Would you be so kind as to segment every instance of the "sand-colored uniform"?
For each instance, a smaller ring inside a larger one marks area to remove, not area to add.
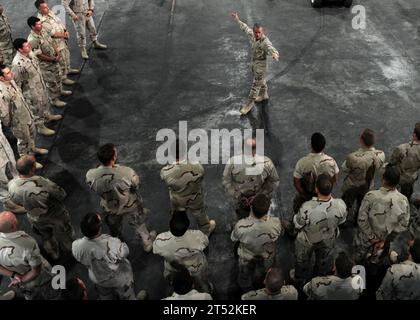
[[[399,233],[407,230],[409,224],[410,214],[410,208],[408,199],[397,190],[387,189],[382,187],[378,190],[374,190],[367,193],[364,198],[359,212],[358,223],[358,228],[354,240],[354,244],[355,259],[357,263],[364,263],[367,256],[374,253],[372,241],[385,241],[388,235],[392,233]]]
[[[44,61],[40,60],[40,65],[44,81],[48,89],[50,98],[53,101],[57,99],[61,96],[62,88],[62,76],[59,62],[53,61]],[[33,31],[31,31],[28,37],[28,41],[36,54],[41,53],[51,58],[56,57],[56,52],[54,48],[55,45],[53,40],[47,30],[43,30],[38,34]]]
[[[17,273],[23,275],[29,272],[33,268],[41,266],[41,270],[39,275],[31,281],[17,286],[18,291],[22,293],[27,300],[53,300],[58,299],[60,290],[54,290],[51,284],[52,276],[51,271],[51,267],[47,261],[41,256],[40,250],[35,240],[23,231],[17,231],[10,233],[0,233],[0,265],[9,270]]]
[[[393,264],[388,270],[379,289],[378,290],[376,296],[378,300],[420,300],[420,265],[413,262],[413,261],[408,260],[399,264]]]
[[[239,260],[239,267],[238,282],[242,290],[246,292],[252,289],[252,283],[253,279],[262,280],[268,270],[274,263],[276,251],[276,241],[283,232],[279,218],[267,215],[260,219],[255,218],[251,214],[249,217],[239,220],[235,226],[231,234],[231,240],[235,242],[239,242],[238,252]]]
[[[2,130],[1,121],[0,122],[0,202],[3,203],[9,199],[8,186],[9,181],[18,176],[16,168],[16,163],[14,153],[7,139],[4,135]]]
[[[326,276],[316,277],[306,284],[303,289],[304,293],[308,296],[308,300],[358,300],[362,292],[358,289],[354,289],[352,283],[353,278],[349,277],[344,279],[333,275]]]
[[[44,242],[44,248],[48,253],[58,255],[60,248],[65,251],[71,252],[71,245],[74,239],[74,231],[71,223],[69,214],[63,203],[67,193],[59,186],[50,180],[40,176],[33,176],[29,178],[18,177],[9,182],[9,192],[11,200],[15,203],[25,208],[27,212],[27,217],[35,232],[41,236]]]
[[[191,291],[183,295],[182,295],[175,293],[168,297],[161,300],[213,300],[210,294],[206,293],[198,292],[197,290],[193,289]]]
[[[164,277],[170,281],[176,269],[176,265],[181,265],[188,269],[195,283],[195,288],[200,291],[206,292],[210,292],[210,285],[208,281],[207,269],[208,269],[207,259],[203,251],[209,245],[208,237],[202,232],[198,230],[187,230],[183,236],[179,237],[173,236],[170,231],[159,234],[156,238],[153,244],[153,253],[161,256],[165,259],[164,266]]]
[[[77,34],[78,44],[80,48],[85,48],[86,44],[87,30],[90,35],[90,39],[93,41],[97,41],[97,32],[94,21],[93,16],[89,17],[86,16],[88,10],[94,10],[94,0],[62,0],[62,4],[68,14],[72,17],[78,16],[77,21],[72,20]]]
[[[350,219],[356,221],[359,209],[364,196],[370,190],[374,188],[374,182],[375,176],[384,164],[385,160],[385,155],[383,151],[377,150],[373,147],[369,148],[362,148],[348,155],[342,166],[343,171],[345,175],[342,190],[343,194],[341,199],[346,203],[349,213],[348,221]]]
[[[295,270],[295,278],[300,279],[307,280],[315,276],[327,274],[332,269],[333,261],[332,252],[334,248],[336,239],[339,234],[338,226],[345,222],[347,214],[346,205],[341,199],[335,199],[331,197],[329,201],[322,201],[316,198],[304,203],[293,219],[295,228],[299,231],[295,243],[295,253],[296,257]],[[312,271],[311,259],[313,254],[315,254],[315,265]]]
[[[98,237],[91,239],[85,237],[75,240],[72,245],[72,252],[75,259],[85,266],[88,270],[90,280],[94,283],[101,300],[110,300],[114,299],[125,300],[135,300],[133,273],[131,265],[128,259],[129,249],[127,245],[118,239],[105,234],[103,234]]]
[[[264,289],[257,290],[255,291],[251,291],[242,295],[241,300],[297,300],[298,298],[298,293],[295,287],[290,285],[285,285],[281,288],[280,292],[274,294],[270,294]]]
[[[188,210],[195,218],[199,228],[203,233],[208,234],[210,225],[206,210],[204,199],[204,192],[202,186],[202,182],[204,175],[204,167],[199,163],[195,163],[184,161],[168,165],[162,168],[160,173],[161,179],[165,182],[168,187],[172,210]]]
[[[34,116],[36,125],[41,125],[47,122],[48,115],[50,115],[50,110],[48,89],[44,81],[40,65],[39,59],[31,52],[27,58],[18,51],[13,60],[12,69],[16,83],[19,85],[26,100],[29,105]]]
[[[0,18],[0,61],[9,66],[11,65],[15,52],[13,45],[12,35],[11,28],[9,22],[9,20],[7,16],[1,13]]]
[[[27,154],[34,153],[35,147],[35,140],[36,134],[34,118],[29,106],[26,101],[20,88],[13,79],[8,85],[4,82],[0,82],[0,119],[3,125],[9,127],[14,135],[17,139],[18,152],[21,156]]]
[[[304,194],[297,194],[294,199],[293,204],[294,213],[297,213],[304,202],[310,201],[313,197],[316,197],[315,189],[315,185],[318,175],[325,174],[332,178],[339,173],[339,169],[335,160],[331,157],[322,152],[320,153],[311,153],[299,160],[296,165],[293,175],[293,178],[300,179]]]

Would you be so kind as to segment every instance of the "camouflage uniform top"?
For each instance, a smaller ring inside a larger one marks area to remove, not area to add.
[[[239,220],[232,231],[231,236],[232,241],[239,241],[238,256],[244,259],[251,260],[257,258],[269,259],[275,255],[275,243],[278,238],[283,232],[279,218],[267,215],[260,219],[255,218],[252,215],[244,219]]]
[[[320,153],[311,153],[304,157],[300,159],[297,163],[293,174],[294,178],[298,179],[302,179],[305,175],[310,174],[312,175],[314,181],[316,181],[316,177],[322,174],[326,174],[332,177],[340,172],[337,164],[335,160],[331,157],[322,152]]]
[[[343,186],[343,190],[346,190],[352,187],[357,187],[366,186],[366,183],[369,182],[368,188],[373,188],[374,182],[374,176],[377,171],[382,167],[385,161],[385,155],[383,151],[377,150],[373,147],[369,148],[362,148],[348,155],[345,161],[342,166],[343,170],[346,175],[344,179]]]
[[[54,48],[54,44],[55,45],[53,40],[47,31],[43,29],[39,34],[38,34],[33,31],[31,31],[28,37],[28,41],[31,47],[34,51],[39,50],[41,50],[41,53],[48,56],[52,58],[56,56],[56,52]],[[41,66],[44,65],[50,65],[51,63],[52,62],[40,61]]]
[[[75,240],[72,245],[72,252],[75,259],[85,266],[88,269],[89,277],[93,283],[106,287],[119,287],[127,284],[133,282],[133,275],[131,265],[127,258],[129,254],[129,247],[118,239],[105,234],[103,234],[96,238],[90,239],[85,237]]]
[[[329,276],[322,276],[314,278],[304,286],[303,291],[307,295],[309,300],[356,300],[360,297],[361,293],[359,289],[354,289],[352,285],[352,277],[350,277],[343,279],[333,275]]]
[[[0,265],[10,270],[22,275],[27,273],[33,268],[41,265],[41,274],[33,280],[23,285],[27,289],[45,284],[51,280],[52,276],[50,272],[51,268],[49,264],[41,255],[37,242],[31,237],[23,231],[18,231],[10,233],[0,233]]]
[[[224,170],[223,177],[223,184],[227,192],[236,199],[240,198],[242,196],[248,197],[256,195],[260,193],[264,194],[271,199],[273,193],[277,188],[279,184],[279,177],[276,169],[273,163],[268,157],[256,156],[254,157],[238,155],[229,159]]]
[[[73,16],[78,13],[85,13],[89,9],[93,10],[95,5],[94,0],[62,0],[62,4],[64,7],[67,13]]]
[[[39,12],[37,16],[41,21],[43,26],[43,28],[50,36],[57,47],[59,51],[60,51],[66,48],[66,40],[62,38],[55,38],[55,34],[58,32],[63,33],[67,30],[66,29],[61,20],[51,11],[50,11],[48,15],[43,15]]]
[[[396,190],[387,189],[382,187],[378,190],[371,191],[366,194],[362,202],[359,212],[358,222],[359,232],[368,240],[385,240],[388,235],[393,232],[401,232],[407,229],[410,216],[410,212],[409,203],[406,197]]]
[[[107,167],[102,165],[94,169],[89,170],[86,175],[86,182],[92,190],[96,192],[101,198],[101,206],[106,212],[119,215],[137,210],[141,205],[141,198],[138,192],[140,185],[140,179],[134,170],[128,167],[117,165],[113,167]]]
[[[411,198],[410,205],[411,203],[411,222],[409,226],[409,230],[412,237],[420,239],[420,194],[416,193],[414,193]]]
[[[7,139],[3,133],[2,128],[2,124],[0,120],[0,169],[5,167],[6,165],[10,163],[10,167],[9,168],[11,172],[10,173],[14,176],[18,175],[17,174],[16,168],[16,162],[14,154],[12,149]],[[0,181],[0,185],[2,185],[2,181]]]
[[[23,206],[27,211],[31,218],[36,219],[43,215],[48,214],[52,212],[64,210],[63,201],[66,196],[66,192],[56,184],[50,180],[40,176],[32,176],[34,177],[26,178],[19,177],[10,181],[8,187],[11,200],[17,204]]]
[[[1,50],[9,50],[14,51],[12,38],[12,34],[9,22],[9,19],[3,14],[1,14],[0,17],[0,58],[2,58]]]
[[[420,300],[420,265],[408,260],[399,264],[393,264],[388,270],[379,289],[378,290],[376,295],[378,300]]]
[[[418,176],[418,172],[420,168],[420,142],[411,142],[409,143],[403,144],[397,147],[392,154],[391,158],[390,163],[398,166],[401,173],[400,184],[412,184],[417,180]]]
[[[268,294],[264,288],[256,291],[251,291],[242,295],[241,300],[297,300],[298,298],[298,293],[295,287],[290,285],[283,285],[280,292],[276,294]]]
[[[163,300],[213,300],[210,294],[206,293],[198,292],[198,291],[194,289],[189,292],[183,295],[180,295],[176,293],[173,293],[172,296],[162,299]]]
[[[157,236],[153,244],[153,253],[162,256],[165,260],[165,267],[169,270],[175,270],[170,264],[173,262],[178,263],[184,266],[192,273],[199,272],[207,263],[206,257],[203,251],[209,244],[208,238],[205,234],[198,230],[187,230],[185,234],[180,237],[176,237],[169,232],[170,231],[162,233]]]
[[[186,161],[184,161],[174,164],[165,166],[161,171],[160,175],[162,180],[168,185],[172,204],[174,206],[178,209],[183,208],[188,208],[192,206],[199,208],[198,207],[202,206],[203,200],[202,182],[204,175],[204,169],[200,163],[190,163]]]
[[[47,94],[48,91],[41,72],[39,59],[32,53],[27,57],[23,55],[18,51],[14,58],[12,65],[12,70],[14,74],[16,83],[21,87],[23,94],[28,101],[32,101],[32,96],[37,95],[41,96],[42,95]]]
[[[14,80],[12,80],[9,85],[3,82],[0,82],[0,119],[5,126],[10,127],[16,127],[20,125],[29,125],[33,123],[34,119],[33,115],[25,99],[21,90]]]
[[[322,241],[336,238],[339,234],[338,226],[345,222],[347,214],[346,205],[341,199],[335,199],[331,197],[331,199],[327,201],[322,201],[316,198],[306,202],[302,206],[299,211],[294,217],[294,226],[301,231],[298,234],[297,239],[305,243],[314,244]]]
[[[259,40],[256,40],[253,30],[247,26],[248,25],[238,19],[238,23],[242,31],[243,31],[248,35],[250,42],[251,46],[251,50],[252,62],[259,61],[266,61],[268,54],[272,55],[275,52],[278,56],[278,51],[274,48],[268,37],[264,36]]]

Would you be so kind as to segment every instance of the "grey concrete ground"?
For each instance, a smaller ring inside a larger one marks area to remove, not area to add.
[[[101,40],[110,46],[105,52],[92,51],[90,60],[83,65],[83,72],[78,81],[56,138],[41,141],[50,148],[50,154],[44,161],[46,167],[42,174],[63,186],[69,194],[66,202],[79,235],[79,221],[86,212],[99,209],[99,200],[84,184],[86,170],[96,165],[95,154],[99,145],[108,142],[118,144],[121,162],[136,169],[142,178],[142,192],[146,206],[152,210],[150,225],[159,231],[167,231],[169,206],[167,191],[159,177],[160,166],[155,162],[155,152],[160,143],[155,140],[157,131],[162,128],[177,129],[179,120],[187,120],[189,128],[219,129],[266,128],[266,151],[275,163],[281,178],[280,189],[274,200],[276,215],[290,216],[293,194],[292,174],[295,162],[309,151],[309,136],[316,131],[322,131],[327,138],[327,152],[341,164],[347,154],[357,148],[358,136],[363,128],[370,127],[378,133],[378,146],[389,155],[393,147],[408,140],[415,122],[420,120],[420,3],[416,0],[387,0],[353,1],[366,7],[367,29],[354,31],[351,23],[354,16],[349,9],[331,5],[319,10],[312,9],[308,0],[177,0],[171,16],[172,0],[96,0],[97,8],[95,12]],[[218,227],[211,239],[209,255],[210,277],[216,288],[215,299],[237,298],[236,275],[232,244],[229,238],[229,226],[233,219],[233,212],[221,184],[223,165],[207,165],[205,183],[209,216],[217,220]],[[238,11],[244,21],[249,23],[260,22],[265,26],[269,37],[280,53],[280,63],[270,62],[269,83],[270,103],[255,109],[250,117],[240,117],[238,109],[245,100],[251,83],[247,38],[229,16],[230,11]],[[128,228],[125,236],[130,247],[137,289],[147,288],[151,299],[163,298],[167,289],[162,277],[163,263],[160,258],[143,252],[142,246]],[[31,0],[2,1],[11,20],[14,36],[27,36],[26,18],[35,11]],[[290,240],[284,239],[279,242],[279,262],[286,270],[293,265]],[[70,42],[75,66],[81,65],[73,27],[68,23],[73,36]],[[86,280],[86,271],[78,265],[70,269],[70,274],[80,274]],[[334,192],[338,197],[341,182]],[[49,1],[52,6],[60,1]],[[21,222],[27,228],[24,217]]]

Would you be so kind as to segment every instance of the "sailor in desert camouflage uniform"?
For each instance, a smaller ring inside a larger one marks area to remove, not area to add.
[[[67,90],[63,90],[62,83],[62,76],[59,62],[62,58],[58,49],[53,40],[47,31],[43,29],[43,25],[39,18],[35,17],[30,17],[27,22],[29,27],[32,29],[28,37],[28,41],[32,49],[39,59],[43,78],[49,91],[49,96],[53,105],[60,108],[66,106],[67,104],[59,99],[62,96],[68,96],[72,94],[72,92]]]
[[[18,221],[12,212],[2,212],[0,215],[0,275],[6,276],[11,278],[11,285],[16,286],[17,290],[21,292],[27,300],[54,300],[58,299],[60,290],[54,290],[51,283],[52,280],[51,267],[47,261],[41,256],[39,248],[36,241],[23,231],[18,231]]]
[[[261,281],[269,268],[274,265],[276,253],[276,241],[283,232],[280,219],[276,217],[268,215],[270,207],[271,200],[263,194],[258,194],[253,201],[251,214],[246,218],[239,220],[235,226],[231,234],[231,240],[235,242],[239,242],[238,252],[239,260],[239,267],[238,282],[243,292],[249,291],[252,287],[252,283],[254,278]]]
[[[411,204],[410,208],[411,216],[412,220],[409,226],[409,231],[413,239],[417,239],[416,238],[420,239],[420,193],[413,193],[410,203]]]
[[[238,218],[241,219],[249,215],[252,202],[255,197],[259,194],[263,194],[271,200],[279,185],[279,177],[276,169],[272,161],[267,157],[256,154],[256,139],[250,139],[245,142],[252,147],[252,156],[247,154],[239,155],[232,157],[226,164],[223,174],[223,185],[228,194],[233,198],[235,210]]]
[[[38,11],[37,17],[41,20],[43,28],[47,32],[48,32],[56,46],[61,56],[59,63],[61,68],[62,82],[66,85],[72,85],[76,82],[68,78],[68,75],[77,74],[81,71],[78,69],[71,68],[70,52],[68,46],[67,42],[69,39],[70,35],[60,18],[58,17],[50,10],[46,0],[35,0],[35,6]]]
[[[11,200],[15,203],[25,208],[27,212],[27,217],[35,232],[41,236],[45,250],[52,258],[56,260],[61,256],[63,252],[70,252],[72,243],[74,239],[74,231],[70,221],[69,214],[63,203],[66,196],[66,192],[51,180],[35,175],[35,158],[29,154],[20,158],[17,162],[17,170],[20,176],[9,182],[9,192]]]
[[[414,184],[418,178],[418,172],[420,169],[420,122],[416,122],[414,130],[412,136],[412,141],[398,146],[392,153],[390,163],[397,166],[401,172],[400,185],[400,192],[404,195],[409,199],[410,199],[413,192]]]
[[[62,119],[62,115],[52,115],[50,111],[50,104],[47,86],[44,81],[40,67],[39,60],[33,53],[29,43],[26,39],[20,38],[14,40],[14,45],[17,51],[12,63],[12,70],[16,82],[20,87],[27,103],[28,103],[35,118],[35,123],[39,134],[46,136],[51,136],[55,134],[55,131],[50,129],[44,125],[50,121],[57,121]]]
[[[10,66],[12,62],[15,53],[12,42],[12,35],[10,26],[9,21],[7,17],[4,13],[4,8],[0,3],[0,64],[4,64]]]
[[[187,268],[194,280],[194,286],[198,291],[211,293],[211,285],[208,280],[208,268],[207,259],[204,251],[207,247],[209,243],[208,237],[204,233],[199,230],[188,230],[190,222],[185,211],[174,211],[170,223],[170,231],[159,234],[156,238],[153,245],[153,253],[161,256],[165,259],[164,264],[164,277],[170,282],[172,282],[174,274],[181,267]]]
[[[188,270],[184,267],[179,267],[179,270],[174,274],[173,278],[172,285],[174,289],[174,293],[170,296],[166,298],[161,300],[213,300],[210,294],[203,292],[199,292],[194,288],[193,283],[194,282],[192,277]]]
[[[349,213],[347,221],[357,222],[358,212],[363,198],[368,191],[374,188],[375,173],[376,175],[382,167],[385,161],[385,155],[383,151],[374,149],[375,135],[373,131],[369,129],[365,129],[360,136],[360,142],[361,148],[347,156],[342,168],[345,175],[342,190],[343,194],[341,199],[346,203]]]
[[[172,211],[187,210],[195,217],[199,229],[208,236],[214,231],[216,224],[215,220],[209,220],[205,210],[204,193],[202,186],[202,182],[204,175],[204,167],[198,162],[187,161],[184,156],[181,155],[181,149],[180,142],[178,139],[175,146],[176,150],[175,155],[175,162],[162,168],[160,174],[161,179],[166,183],[169,189],[169,193]]]
[[[295,228],[299,231],[295,243],[295,253],[296,257],[295,268],[295,278],[299,281],[306,281],[315,276],[327,274],[332,268],[333,262],[332,252],[335,246],[336,240],[339,234],[339,225],[345,222],[347,214],[345,203],[340,199],[334,199],[331,195],[332,189],[332,185],[329,175],[323,174],[317,177],[316,186],[317,197],[304,203],[293,219]],[[311,258],[315,253],[315,265],[312,272]]]
[[[248,102],[239,110],[243,114],[247,114],[254,106],[254,102],[260,102],[269,98],[267,84],[265,79],[267,72],[267,56],[271,55],[274,60],[279,61],[279,53],[273,46],[271,42],[265,34],[263,27],[256,23],[251,30],[245,23],[241,21],[237,13],[232,13],[231,16],[239,25],[242,31],[246,33],[249,38],[251,46],[251,67],[254,78],[252,86],[249,95]]]
[[[133,169],[123,166],[117,164],[117,150],[115,145],[109,143],[101,146],[97,154],[99,160],[101,164],[96,168],[89,170],[86,175],[86,182],[91,189],[100,196],[101,200],[100,204],[104,214],[104,218],[110,230],[111,236],[122,239],[122,233],[123,219],[127,218],[130,226],[133,227],[137,235],[142,239],[144,250],[149,253],[152,250],[153,242],[156,236],[156,231],[149,232],[146,225],[147,217],[147,212],[143,208],[142,199],[139,192],[140,184],[140,178]]]
[[[298,300],[298,293],[295,287],[291,285],[285,285],[284,277],[280,269],[276,268],[270,268],[268,271],[264,280],[265,288],[254,291],[251,291],[242,295],[241,300]]]
[[[410,212],[410,208],[408,199],[396,189],[400,179],[399,169],[391,165],[386,165],[383,177],[383,186],[378,190],[374,190],[367,193],[364,198],[359,212],[358,225],[353,243],[356,263],[363,265],[368,257],[375,256],[377,252],[383,248],[386,238],[392,233],[398,234],[407,230],[409,224]]]

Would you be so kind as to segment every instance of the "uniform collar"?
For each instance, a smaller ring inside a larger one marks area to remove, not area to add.
[[[26,233],[23,231],[14,231],[16,232],[6,233],[0,233],[0,237],[6,239],[15,239],[20,237]]]

